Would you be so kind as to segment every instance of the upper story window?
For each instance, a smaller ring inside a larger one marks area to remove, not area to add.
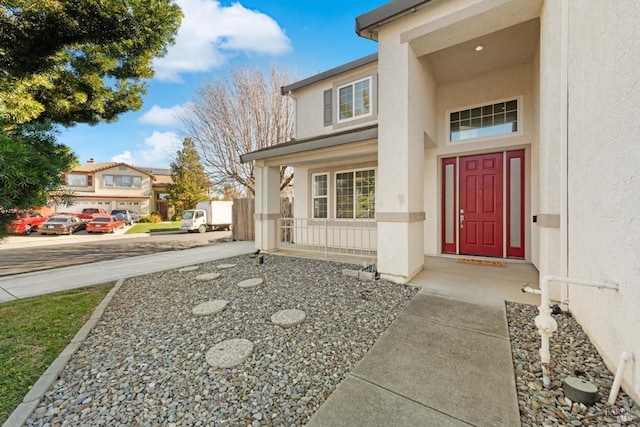
[[[84,187],[88,186],[88,184],[87,175],[81,174],[67,174],[66,177],[66,182],[67,186],[80,187]]]
[[[509,100],[452,112],[449,115],[449,139],[451,142],[468,140],[502,135],[506,135],[518,133],[519,127],[519,99]]]
[[[104,183],[105,187],[115,187],[136,188],[140,188],[142,183],[142,176],[112,175],[104,175]]]
[[[339,113],[338,122],[351,120],[357,118],[371,115],[371,76],[363,79],[344,85],[338,87],[339,108]]]

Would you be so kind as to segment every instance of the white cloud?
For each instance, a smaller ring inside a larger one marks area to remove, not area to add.
[[[116,162],[121,162],[129,164],[131,164],[133,159],[130,151],[127,150],[122,153],[112,157],[111,161]]]
[[[134,154],[127,150],[122,153],[112,157],[112,161],[123,162],[131,165],[142,166],[168,167],[173,160],[177,151],[182,148],[182,141],[175,132],[162,132],[154,131],[151,135],[144,140],[143,146]]]
[[[219,1],[203,0],[177,0],[184,14],[183,21],[176,37],[176,43],[170,47],[166,56],[153,60],[157,80],[180,82],[180,72],[203,72],[222,66],[229,56],[240,52],[273,55],[281,55],[291,50],[291,43],[284,31],[273,18],[261,12],[244,8],[240,3],[235,3],[230,6],[221,6]]]
[[[138,120],[140,123],[156,125],[168,127],[176,127],[180,125],[180,116],[184,113],[187,103],[182,105],[177,105],[167,108],[163,108],[157,105],[153,105],[151,109],[144,113]]]

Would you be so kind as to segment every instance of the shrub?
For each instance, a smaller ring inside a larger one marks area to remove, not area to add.
[[[147,216],[141,216],[139,222],[144,223],[157,223],[162,222],[162,218],[159,214],[155,213],[153,213]]]

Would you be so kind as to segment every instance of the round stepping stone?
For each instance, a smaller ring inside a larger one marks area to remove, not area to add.
[[[237,265],[235,264],[221,264],[216,267],[219,269],[228,269],[233,268]]]
[[[271,316],[271,322],[283,328],[288,328],[299,324],[303,322],[306,317],[306,313],[303,311],[295,309],[285,309],[287,310],[282,310],[275,313]]]
[[[225,308],[228,303],[226,300],[214,300],[210,301],[204,302],[191,309],[194,315],[209,315],[217,313],[221,311]]]
[[[217,344],[206,353],[206,362],[212,366],[223,368],[229,368],[244,362],[251,354],[253,350],[253,344],[251,341],[244,339],[230,339]]]
[[[177,271],[182,272],[187,272],[197,270],[199,269],[199,266],[189,266],[181,268]]]
[[[248,279],[241,281],[238,285],[239,288],[253,288],[259,286],[263,283],[263,279],[261,278],[251,278],[253,279]]]
[[[196,276],[195,280],[197,281],[204,282],[214,280],[220,277],[220,273],[205,273],[207,274],[203,274]]]

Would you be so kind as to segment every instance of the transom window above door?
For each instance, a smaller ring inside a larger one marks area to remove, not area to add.
[[[496,102],[489,104],[474,107],[449,113],[449,141],[454,142],[518,133],[519,129],[519,99],[511,99],[504,101]]]

